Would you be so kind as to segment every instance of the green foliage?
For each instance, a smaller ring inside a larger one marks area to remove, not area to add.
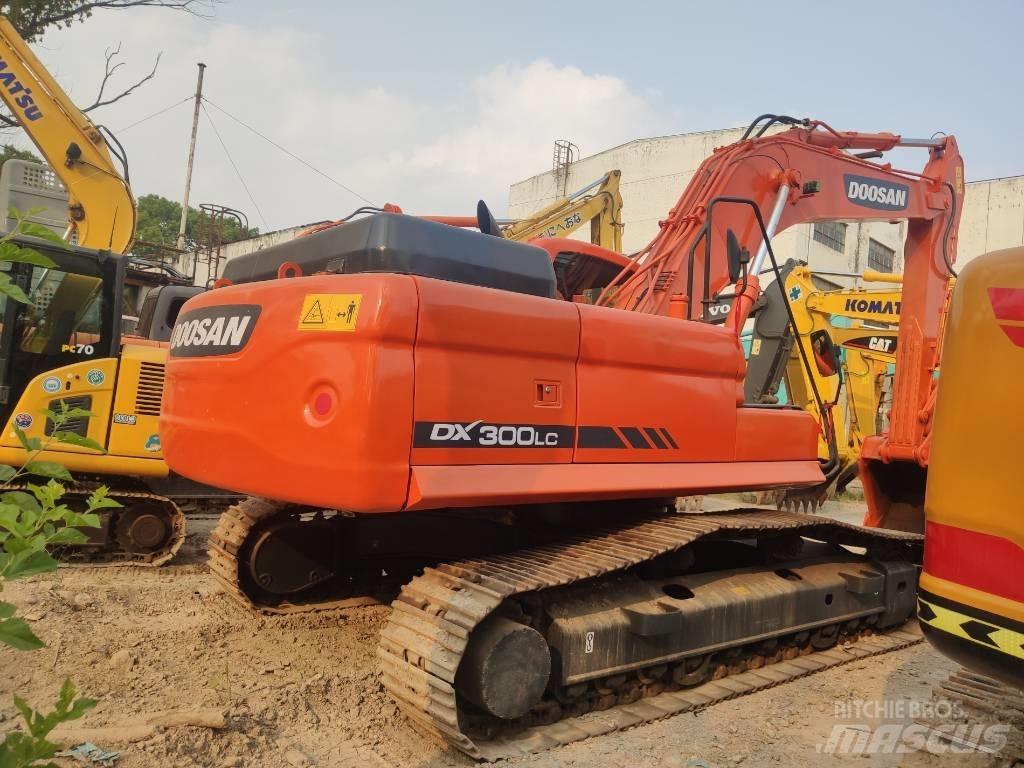
[[[62,502],[66,489],[59,481],[72,481],[71,475],[59,464],[35,459],[54,442],[68,442],[61,437],[70,434],[60,429],[69,419],[91,415],[87,411],[69,407],[62,401],[60,411],[46,410],[41,413],[55,424],[55,429],[45,442],[37,438],[28,438],[20,428],[14,427],[17,437],[29,455],[24,465],[18,469],[0,464],[0,591],[5,582],[55,570],[58,564],[49,552],[52,547],[83,544],[88,538],[79,528],[100,526],[99,510],[119,506],[102,486],[87,498],[85,512],[75,512]],[[54,710],[47,714],[32,709],[20,698],[15,695],[15,704],[22,716],[27,730],[9,732],[0,746],[0,768],[28,768],[54,756],[60,747],[46,739],[57,724],[79,718],[97,702],[87,698],[75,698],[75,688],[66,680]],[[0,643],[21,651],[37,650],[44,645],[11,603],[0,601]],[[13,482],[28,475],[48,478],[44,484],[25,483],[26,490],[12,488]]]
[[[149,243],[171,247],[176,245],[181,213],[181,204],[155,194],[149,194],[138,198],[138,224],[136,234],[137,242],[133,250],[136,255],[147,256],[160,256],[161,250],[145,245]],[[186,224],[186,246],[192,249],[198,240],[203,237],[209,226],[209,220],[198,210],[190,206]],[[224,242],[230,242],[254,236],[259,233],[257,228],[243,228],[235,220],[226,218],[224,224]]]
[[[5,143],[0,148],[0,168],[8,160],[16,159],[30,161],[40,163],[45,162],[33,152],[17,148],[13,144]],[[0,8],[2,8],[3,4],[0,4]]]
[[[51,230],[43,226],[27,220],[27,216],[31,215],[34,211],[23,213],[13,206],[9,212],[9,216],[15,223],[10,232],[0,237],[0,262],[17,263],[26,263],[46,268],[51,268],[57,266],[51,259],[35,249],[19,245],[12,241],[16,235],[32,235],[66,248],[68,244]],[[29,303],[29,299],[20,287],[13,282],[9,274],[0,271],[0,294],[20,303]]]
[[[0,14],[7,16],[20,35],[28,42],[34,42],[50,29],[66,28],[90,18],[95,9],[128,9],[141,6],[175,9],[201,15],[210,10],[220,0],[9,0],[0,3]]]
[[[70,443],[101,451],[103,446],[62,428],[72,419],[91,416],[88,410],[70,407],[62,400],[58,410],[44,409],[40,414],[54,423],[53,431],[44,439],[29,437],[20,427],[14,426],[15,435],[28,456],[20,469],[0,464],[0,592],[6,582],[55,570],[58,564],[49,551],[54,547],[84,544],[88,538],[79,528],[100,526],[99,510],[120,505],[108,497],[106,488],[97,489],[87,498],[84,512],[74,511],[63,502],[65,487],[61,482],[74,482],[70,473],[62,465],[39,458],[53,443]],[[31,768],[54,756],[60,747],[46,738],[58,724],[79,718],[97,702],[91,699],[76,696],[76,690],[69,680],[64,683],[54,709],[46,714],[32,709],[23,699],[15,695],[14,702],[22,716],[26,730],[9,732],[0,746],[0,768]],[[17,224],[12,233],[0,238],[0,261],[29,263],[42,266],[54,266],[49,259],[37,251],[17,246],[11,239],[16,234],[30,234],[65,244],[50,231],[27,222],[21,212],[11,211]],[[36,650],[44,646],[25,620],[16,615],[16,606],[0,600],[0,644],[22,651]],[[27,302],[27,298],[10,280],[8,275],[0,272],[0,292],[16,301]],[[28,482],[29,477],[43,478],[41,485]]]
[[[80,718],[97,703],[94,699],[82,697],[76,698],[76,689],[69,679],[64,681],[54,710],[47,714],[34,710],[20,697],[14,696],[14,702],[26,725],[27,732],[15,732],[9,733],[0,749],[0,768],[22,768],[41,765],[37,762],[54,757],[61,746],[49,741],[48,737],[57,725]],[[58,768],[53,762],[45,764],[45,768]]]
[[[84,441],[90,447],[103,450],[97,443],[61,429],[69,420],[92,415],[86,410],[69,407],[62,401],[59,411],[45,409],[40,413],[54,424],[54,429],[46,439],[30,438],[18,426],[14,427],[16,436],[28,455],[23,467],[0,466],[0,591],[4,582],[57,569],[57,561],[48,553],[52,547],[84,544],[87,538],[78,528],[100,526],[99,510],[120,505],[108,497],[106,488],[97,489],[87,499],[85,513],[74,511],[62,502],[66,487],[60,481],[73,482],[73,478],[64,467],[53,462],[37,460],[53,443]],[[30,650],[43,646],[24,621],[14,616],[13,608],[6,603],[0,605],[0,643],[22,650]],[[26,491],[12,486],[17,480],[33,476],[47,479],[43,484],[25,483]],[[74,435],[76,441],[67,440],[67,435]]]

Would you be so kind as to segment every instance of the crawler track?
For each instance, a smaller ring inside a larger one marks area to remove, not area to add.
[[[937,731],[941,738],[960,747],[972,748],[978,751],[992,751],[989,745],[979,745],[972,741],[972,737],[977,738],[978,729],[998,725],[1006,729],[1006,743],[998,752],[998,757],[1009,765],[1024,761],[1024,693],[989,677],[961,668],[934,689],[933,701],[947,700],[960,706],[954,711],[957,716],[943,719],[934,716],[919,722]]]
[[[110,566],[135,566],[158,567],[170,561],[182,546],[185,538],[185,517],[176,504],[168,498],[148,492],[111,489],[107,496],[123,504],[121,508],[101,509],[101,514],[110,514],[110,545],[101,547],[90,545],[63,548],[58,554],[59,560],[63,563],[93,567]],[[145,504],[149,511],[162,517],[168,529],[163,543],[152,552],[128,552],[119,541],[117,533],[119,521]],[[75,500],[85,501],[91,493],[92,489],[67,489],[62,502],[74,504]],[[87,536],[90,529],[82,529]]]
[[[751,537],[774,533],[793,533],[809,538],[853,546],[886,545],[906,559],[919,560],[921,537],[896,531],[872,530],[809,516],[758,510],[706,515],[676,514],[654,516],[622,527],[593,531],[554,543],[487,558],[467,560],[430,568],[403,588],[382,635],[378,651],[385,685],[402,709],[419,727],[439,736],[471,756],[488,760],[534,752],[700,707],[777,684],[848,661],[890,651],[918,642],[921,636],[898,630],[877,636],[868,634],[865,627],[847,628],[851,634],[838,636],[844,646],[814,653],[794,640],[768,659],[750,652],[714,669],[712,681],[691,689],[675,690],[661,681],[629,680],[572,701],[549,696],[520,721],[481,722],[478,715],[465,711],[455,687],[456,674],[473,630],[505,600],[614,573],[680,549],[704,537]]]
[[[218,524],[210,536],[208,552],[210,570],[223,589],[243,606],[266,614],[277,615],[298,613],[374,604],[380,602],[372,597],[354,597],[308,602],[284,602],[275,605],[255,604],[241,584],[243,566],[240,562],[240,554],[251,540],[254,528],[263,521],[278,515],[287,514],[288,505],[273,502],[257,497],[249,497],[231,506],[221,514]]]

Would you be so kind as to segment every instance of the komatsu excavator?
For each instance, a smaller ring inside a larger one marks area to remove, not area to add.
[[[896,359],[902,292],[898,289],[818,289],[813,275],[840,274],[815,271],[792,259],[780,268],[781,281],[767,286],[755,305],[745,387],[747,403],[776,403],[784,380],[789,403],[800,406],[813,415],[822,428],[819,437],[819,459],[826,467],[834,454],[838,460],[826,474],[825,482],[816,488],[781,491],[776,499],[782,506],[815,509],[833,493],[840,492],[858,475],[860,449],[865,437],[876,433],[885,380]],[[868,270],[860,273],[840,273],[867,282],[902,283],[902,275]],[[795,322],[796,334],[791,331],[790,315]],[[813,362],[809,367],[802,364],[805,358]]]
[[[963,166],[953,136],[914,140],[887,133],[839,132],[817,121],[765,115],[740,140],[706,159],[648,247],[603,285],[559,290],[549,252],[534,246],[395,214],[381,214],[236,259],[227,268],[228,285],[189,300],[173,331],[161,428],[166,458],[177,471],[254,495],[224,514],[211,540],[211,570],[238,599],[272,612],[308,609],[372,595],[395,598],[379,647],[384,685],[414,722],[473,756],[490,759],[533,751],[664,716],[916,641],[898,628],[914,611],[921,536],[900,531],[861,528],[815,516],[753,509],[701,515],[675,512],[674,497],[712,492],[814,486],[822,481],[815,419],[799,408],[745,402],[740,331],[759,292],[758,273],[775,260],[770,238],[793,223],[830,219],[910,221],[900,336],[934,341],[959,218]],[[897,147],[923,147],[929,160],[920,173],[899,171],[870,158]],[[896,374],[912,388],[896,401],[913,412],[922,371],[907,363]],[[725,325],[707,323],[706,308],[725,290],[736,296]],[[780,121],[790,130],[763,135]],[[578,716],[607,709],[599,721]]]
[[[119,171],[110,152],[125,160],[112,134],[107,135],[74,105],[5,17],[0,19],[0,97],[18,120],[68,192],[67,247],[34,238],[18,238],[14,242],[46,254],[55,267],[13,262],[7,275],[29,298],[28,305],[0,296],[0,464],[21,466],[29,455],[21,438],[40,440],[46,449],[32,459],[56,462],[75,472],[82,485],[68,491],[67,502],[89,492],[90,482],[103,482],[123,507],[103,512],[99,529],[88,529],[89,543],[62,554],[76,560],[156,565],[169,561],[184,539],[184,516],[172,498],[223,498],[225,492],[200,486],[170,474],[162,457],[158,426],[167,346],[150,339],[121,335],[122,291],[133,262],[126,254],[135,236],[136,208],[125,170]],[[48,441],[55,426],[39,413],[45,409],[59,411],[61,403],[91,411],[92,417],[75,419],[62,428],[103,445],[105,454],[81,446]],[[181,285],[159,290],[167,313],[197,291]]]

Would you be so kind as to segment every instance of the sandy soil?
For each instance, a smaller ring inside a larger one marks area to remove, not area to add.
[[[378,681],[374,649],[389,609],[382,607],[291,617],[263,617],[250,614],[216,589],[203,564],[202,547],[212,521],[192,521],[188,543],[175,565],[159,569],[71,568],[9,585],[4,596],[17,604],[49,647],[29,654],[0,650],[0,734],[18,722],[10,697],[15,691],[39,707],[50,703],[65,677],[72,677],[82,692],[102,701],[81,723],[90,726],[114,725],[140,713],[207,706],[224,708],[229,716],[227,728],[172,727],[135,743],[99,745],[121,751],[118,767],[191,766],[274,768],[281,766],[470,766],[471,760],[414,731],[388,698]],[[578,766],[816,766],[840,759],[855,765],[904,766],[982,766],[1002,764],[999,759],[981,756],[913,754],[837,757],[819,752],[835,725],[851,722],[837,717],[837,707],[848,701],[927,701],[932,687],[955,667],[924,644],[836,669],[714,707],[503,764],[554,768]]]

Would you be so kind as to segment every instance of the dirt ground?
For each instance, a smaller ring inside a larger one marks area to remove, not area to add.
[[[117,767],[192,766],[275,768],[282,766],[470,766],[472,760],[415,731],[387,697],[379,682],[374,649],[389,608],[375,607],[312,615],[268,618],[251,614],[219,591],[205,570],[203,548],[212,520],[192,520],[185,549],[173,565],[159,569],[119,568],[71,568],[8,585],[4,596],[18,605],[48,648],[27,654],[0,649],[0,734],[17,723],[11,696],[16,692],[41,708],[52,702],[63,679],[70,676],[82,692],[101,701],[80,723],[85,726],[115,725],[134,715],[207,706],[227,711],[227,728],[169,727],[137,742],[97,745],[121,753]],[[843,666],[691,714],[686,714],[499,765],[545,768],[604,766],[721,767],[734,765],[808,767],[841,760],[854,765],[903,766],[983,766],[1007,764],[992,756],[918,753],[864,756],[828,754],[826,745],[834,726],[851,722],[842,718],[844,702],[927,702],[932,687],[955,667],[924,643],[900,651]],[[837,507],[836,517],[852,518],[859,512]]]

